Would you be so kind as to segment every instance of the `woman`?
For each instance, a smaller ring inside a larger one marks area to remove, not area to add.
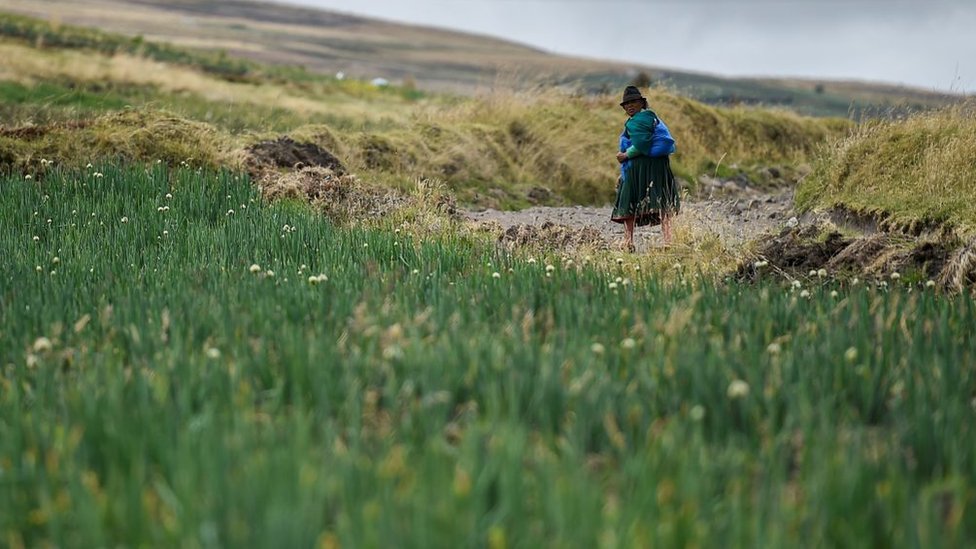
[[[664,246],[670,245],[672,238],[672,220],[680,208],[677,183],[670,167],[669,156],[675,151],[674,142],[666,126],[648,106],[647,101],[636,86],[627,86],[620,104],[629,117],[620,138],[620,147],[616,157],[621,166],[621,176],[618,182],[616,201],[611,216],[612,221],[624,224],[625,230],[624,248],[631,252],[636,251],[633,239],[634,227],[661,224]]]

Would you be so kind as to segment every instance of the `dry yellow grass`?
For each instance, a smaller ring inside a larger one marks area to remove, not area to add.
[[[173,166],[185,162],[193,166],[240,169],[243,163],[240,149],[225,135],[206,124],[173,117],[164,113],[135,111],[108,114],[87,122],[5,130],[0,130],[0,169],[12,168],[30,174],[43,169],[43,160],[49,160],[58,165],[65,164],[76,166],[107,159],[149,163],[159,161]]]
[[[973,198],[976,194],[976,103],[971,103],[928,114],[918,115],[904,121],[865,124],[824,152],[813,174],[802,183],[797,192],[797,203],[804,208],[829,208],[838,206],[888,219],[898,225],[919,228],[937,225],[951,226],[965,233],[976,232],[976,210],[973,206]]]
[[[360,171],[405,172],[418,176],[443,178],[450,183],[463,181],[477,183],[466,190],[491,182],[506,190],[508,196],[498,199],[503,207],[506,200],[517,202],[531,186],[540,185],[550,188],[572,203],[592,203],[604,200],[604,190],[615,180],[618,166],[613,157],[624,120],[615,96],[572,97],[552,92],[518,93],[499,91],[452,105],[426,105],[415,110],[408,124],[387,131],[339,137],[349,163]],[[786,172],[799,172],[819,145],[845,131],[848,122],[801,117],[791,113],[749,108],[726,109],[709,107],[664,90],[649,90],[650,105],[669,125],[678,142],[678,151],[673,160],[674,169],[693,188],[700,174],[712,174],[723,161],[728,172],[754,171],[757,166],[782,166]]]

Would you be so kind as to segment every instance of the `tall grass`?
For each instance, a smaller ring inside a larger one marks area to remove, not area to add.
[[[301,116],[295,112],[222,105],[193,96],[171,96],[156,90],[150,93],[156,106],[166,106],[195,120],[182,120],[171,111],[139,108],[128,115],[95,117],[98,126],[123,134],[132,130],[126,120],[158,121],[180,135],[184,128],[199,128],[200,134],[209,136],[199,146],[209,159],[240,158],[240,150],[270,128],[286,130],[300,140],[313,142],[337,154],[346,166],[369,179],[401,187],[416,179],[435,178],[445,181],[462,202],[503,207],[527,206],[529,189],[540,186],[553,190],[557,201],[580,204],[602,204],[609,201],[619,168],[613,156],[623,119],[611,97],[589,98],[496,95],[457,102],[430,102],[401,110],[376,102],[359,104],[359,109],[373,109],[372,117],[354,121],[348,117],[316,119],[316,115],[305,115],[311,124],[298,124]],[[817,146],[839,131],[839,124],[756,110],[718,110],[662,92],[653,94],[655,110],[668,122],[681,145],[672,165],[693,192],[699,175],[716,175],[730,176],[745,173],[759,182],[760,167],[778,166],[787,178],[801,173]],[[5,140],[9,153],[0,162],[21,171],[42,157],[70,163],[91,158],[91,149],[78,150],[73,144],[92,139],[84,128],[53,131],[44,139],[25,139],[12,136]],[[94,149],[107,156],[125,155],[126,151],[102,147]],[[158,147],[180,147],[164,135],[154,142]],[[23,86],[8,86],[10,95],[23,96]],[[23,116],[31,107],[22,105],[15,110]],[[49,105],[37,105],[42,112],[50,111]],[[91,101],[88,95],[78,97],[78,101]],[[148,154],[131,158],[142,160],[152,156]],[[237,167],[229,160],[223,166]],[[232,149],[238,154],[223,154]]]
[[[577,204],[602,204],[610,200],[619,168],[614,158],[616,141],[625,119],[615,97],[572,97],[555,93],[512,94],[500,92],[453,104],[420,104],[407,122],[394,122],[390,128],[358,133],[329,133],[323,144],[338,148],[346,162],[359,172],[378,178],[431,177],[445,180],[464,202],[492,201],[494,206],[513,207],[528,206],[527,193],[532,187],[543,186],[552,189],[561,201]],[[831,137],[841,135],[848,124],[844,121],[804,118],[788,113],[745,108],[718,109],[660,90],[649,90],[650,106],[668,123],[679,144],[672,166],[690,191],[695,191],[700,175],[715,175],[724,158],[721,176],[746,175],[758,184],[766,183],[759,174],[762,167],[777,166],[788,177],[799,177],[811,160],[814,151]]]
[[[903,121],[878,122],[861,125],[845,139],[826,149],[817,161],[815,171],[798,187],[797,206],[807,209],[839,206],[884,218],[902,226],[920,226],[945,225],[969,234],[976,230],[976,210],[972,206],[972,199],[976,194],[976,104],[970,103],[931,113],[920,114]]]
[[[675,270],[667,278],[621,265],[608,268],[521,260],[460,236],[416,237],[404,232],[336,228],[301,204],[263,203],[245,179],[230,173],[168,168],[163,164],[62,169],[0,179],[0,216],[9,222],[0,236],[0,532],[7,546],[68,545],[454,546],[785,545],[964,546],[976,539],[974,420],[976,306],[970,296],[941,297],[917,287],[808,286],[809,295],[774,284],[725,286]]]

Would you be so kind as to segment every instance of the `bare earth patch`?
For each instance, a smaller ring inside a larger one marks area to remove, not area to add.
[[[623,225],[610,221],[611,205],[601,207],[534,207],[518,211],[485,210],[464,212],[465,217],[474,222],[498,224],[502,232],[500,241],[512,247],[521,247],[540,242],[548,243],[553,250],[572,249],[585,245],[599,249],[613,248],[623,237]],[[740,246],[766,233],[777,231],[784,221],[792,217],[792,191],[784,190],[773,193],[751,193],[742,196],[717,199],[687,200],[683,205],[677,223],[686,224],[698,230],[715,233],[727,246]],[[661,232],[658,227],[638,227],[635,231],[635,241],[639,254],[660,246]]]
[[[340,176],[344,175],[346,171],[339,159],[332,153],[312,143],[297,142],[289,137],[284,136],[272,141],[262,141],[246,148],[246,166],[253,177],[259,177],[269,171],[300,169],[306,167],[317,167],[326,168]]]
[[[976,285],[976,240],[966,240],[950,231],[936,230],[928,233],[918,234],[879,229],[877,224],[861,222],[850,224],[835,224],[837,217],[825,214],[809,217],[803,222],[782,228],[780,232],[762,240],[751,258],[742,262],[737,273],[740,280],[756,280],[769,268],[789,277],[809,276],[813,271],[824,272],[831,277],[863,277],[879,280],[906,276],[908,281],[934,283],[948,291],[959,292]],[[754,261],[761,263],[761,268]]]

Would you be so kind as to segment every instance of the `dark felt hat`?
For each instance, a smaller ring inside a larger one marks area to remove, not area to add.
[[[642,100],[646,102],[646,98],[642,96],[641,92],[636,86],[630,85],[625,88],[623,95],[622,100],[620,104],[622,106],[627,103],[631,101],[638,100]]]

